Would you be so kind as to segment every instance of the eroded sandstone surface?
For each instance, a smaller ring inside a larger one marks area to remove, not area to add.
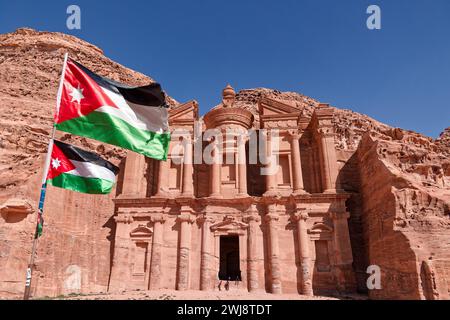
[[[0,107],[2,114],[0,118],[0,202],[1,209],[0,228],[0,296],[16,296],[23,291],[25,270],[30,254],[32,238],[35,227],[35,215],[31,214],[29,208],[36,209],[42,175],[41,171],[53,122],[53,113],[64,53],[68,52],[71,57],[104,76],[132,85],[144,85],[154,80],[128,69],[106,58],[100,49],[75,37],[57,33],[39,32],[29,29],[20,29],[13,33],[0,35]],[[52,188],[48,193],[45,211],[45,236],[40,242],[36,267],[35,281],[43,294],[56,294],[60,292],[87,290],[94,291],[105,289],[108,282],[110,235],[112,226],[111,217],[114,210],[111,198],[77,194]],[[123,150],[59,132],[57,138],[75,143],[82,147],[95,151],[117,165],[126,154]]]
[[[450,127],[436,140],[411,131],[391,127],[356,112],[334,108],[335,145],[339,169],[337,184],[351,196],[346,205],[350,213],[349,228],[358,291],[368,293],[370,298],[448,299],[450,284]],[[20,29],[13,33],[0,36],[0,154],[0,297],[19,297],[23,291],[26,267],[29,257],[35,225],[35,213],[43,163],[50,132],[60,69],[66,50],[75,59],[97,73],[131,85],[144,85],[154,80],[146,76],[128,69],[106,58],[101,49],[74,37],[58,33],[40,32],[29,29]],[[44,237],[40,240],[33,285],[33,296],[51,296],[74,293],[106,292],[109,286],[115,231],[113,195],[102,197],[78,194],[50,187],[45,208],[46,215]],[[300,94],[260,88],[239,91],[234,106],[253,112],[257,127],[259,122],[258,102],[264,98],[276,100],[301,111],[304,117],[311,118],[320,102]],[[123,168],[126,155],[124,150],[59,132],[58,138],[96,152]],[[369,265],[379,265],[382,272],[382,289],[368,291],[366,285],[366,270]],[[169,98],[172,106],[178,106],[177,102]]]

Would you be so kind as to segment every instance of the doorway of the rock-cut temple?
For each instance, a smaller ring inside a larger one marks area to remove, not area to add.
[[[224,283],[224,287],[227,284],[230,290],[239,287],[242,280],[242,275],[240,259],[240,255],[239,236],[225,236],[220,236],[220,260],[219,279]]]

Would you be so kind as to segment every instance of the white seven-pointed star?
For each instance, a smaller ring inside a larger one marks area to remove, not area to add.
[[[84,97],[83,93],[84,89],[82,89],[79,85],[78,88],[72,88],[72,93],[71,91],[70,95],[72,98],[71,102],[77,101],[78,105]]]
[[[57,158],[56,159],[52,159],[52,166],[54,169],[58,169],[61,165],[61,161]]]

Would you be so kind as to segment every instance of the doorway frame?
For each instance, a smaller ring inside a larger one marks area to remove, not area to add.
[[[217,223],[211,226],[211,230],[214,240],[214,261],[213,266],[216,282],[214,286],[216,290],[219,283],[220,259],[220,240],[222,236],[237,236],[239,239],[239,260],[241,272],[241,280],[238,284],[237,289],[242,290],[247,290],[247,250],[248,224],[237,220],[238,217],[229,215],[224,217],[223,221]],[[236,288],[234,284],[230,286],[231,290]]]

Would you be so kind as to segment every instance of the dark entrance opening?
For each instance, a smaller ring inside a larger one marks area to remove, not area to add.
[[[222,236],[220,239],[220,263],[219,280],[242,281],[241,275],[240,264],[239,238],[238,236],[237,236]]]

